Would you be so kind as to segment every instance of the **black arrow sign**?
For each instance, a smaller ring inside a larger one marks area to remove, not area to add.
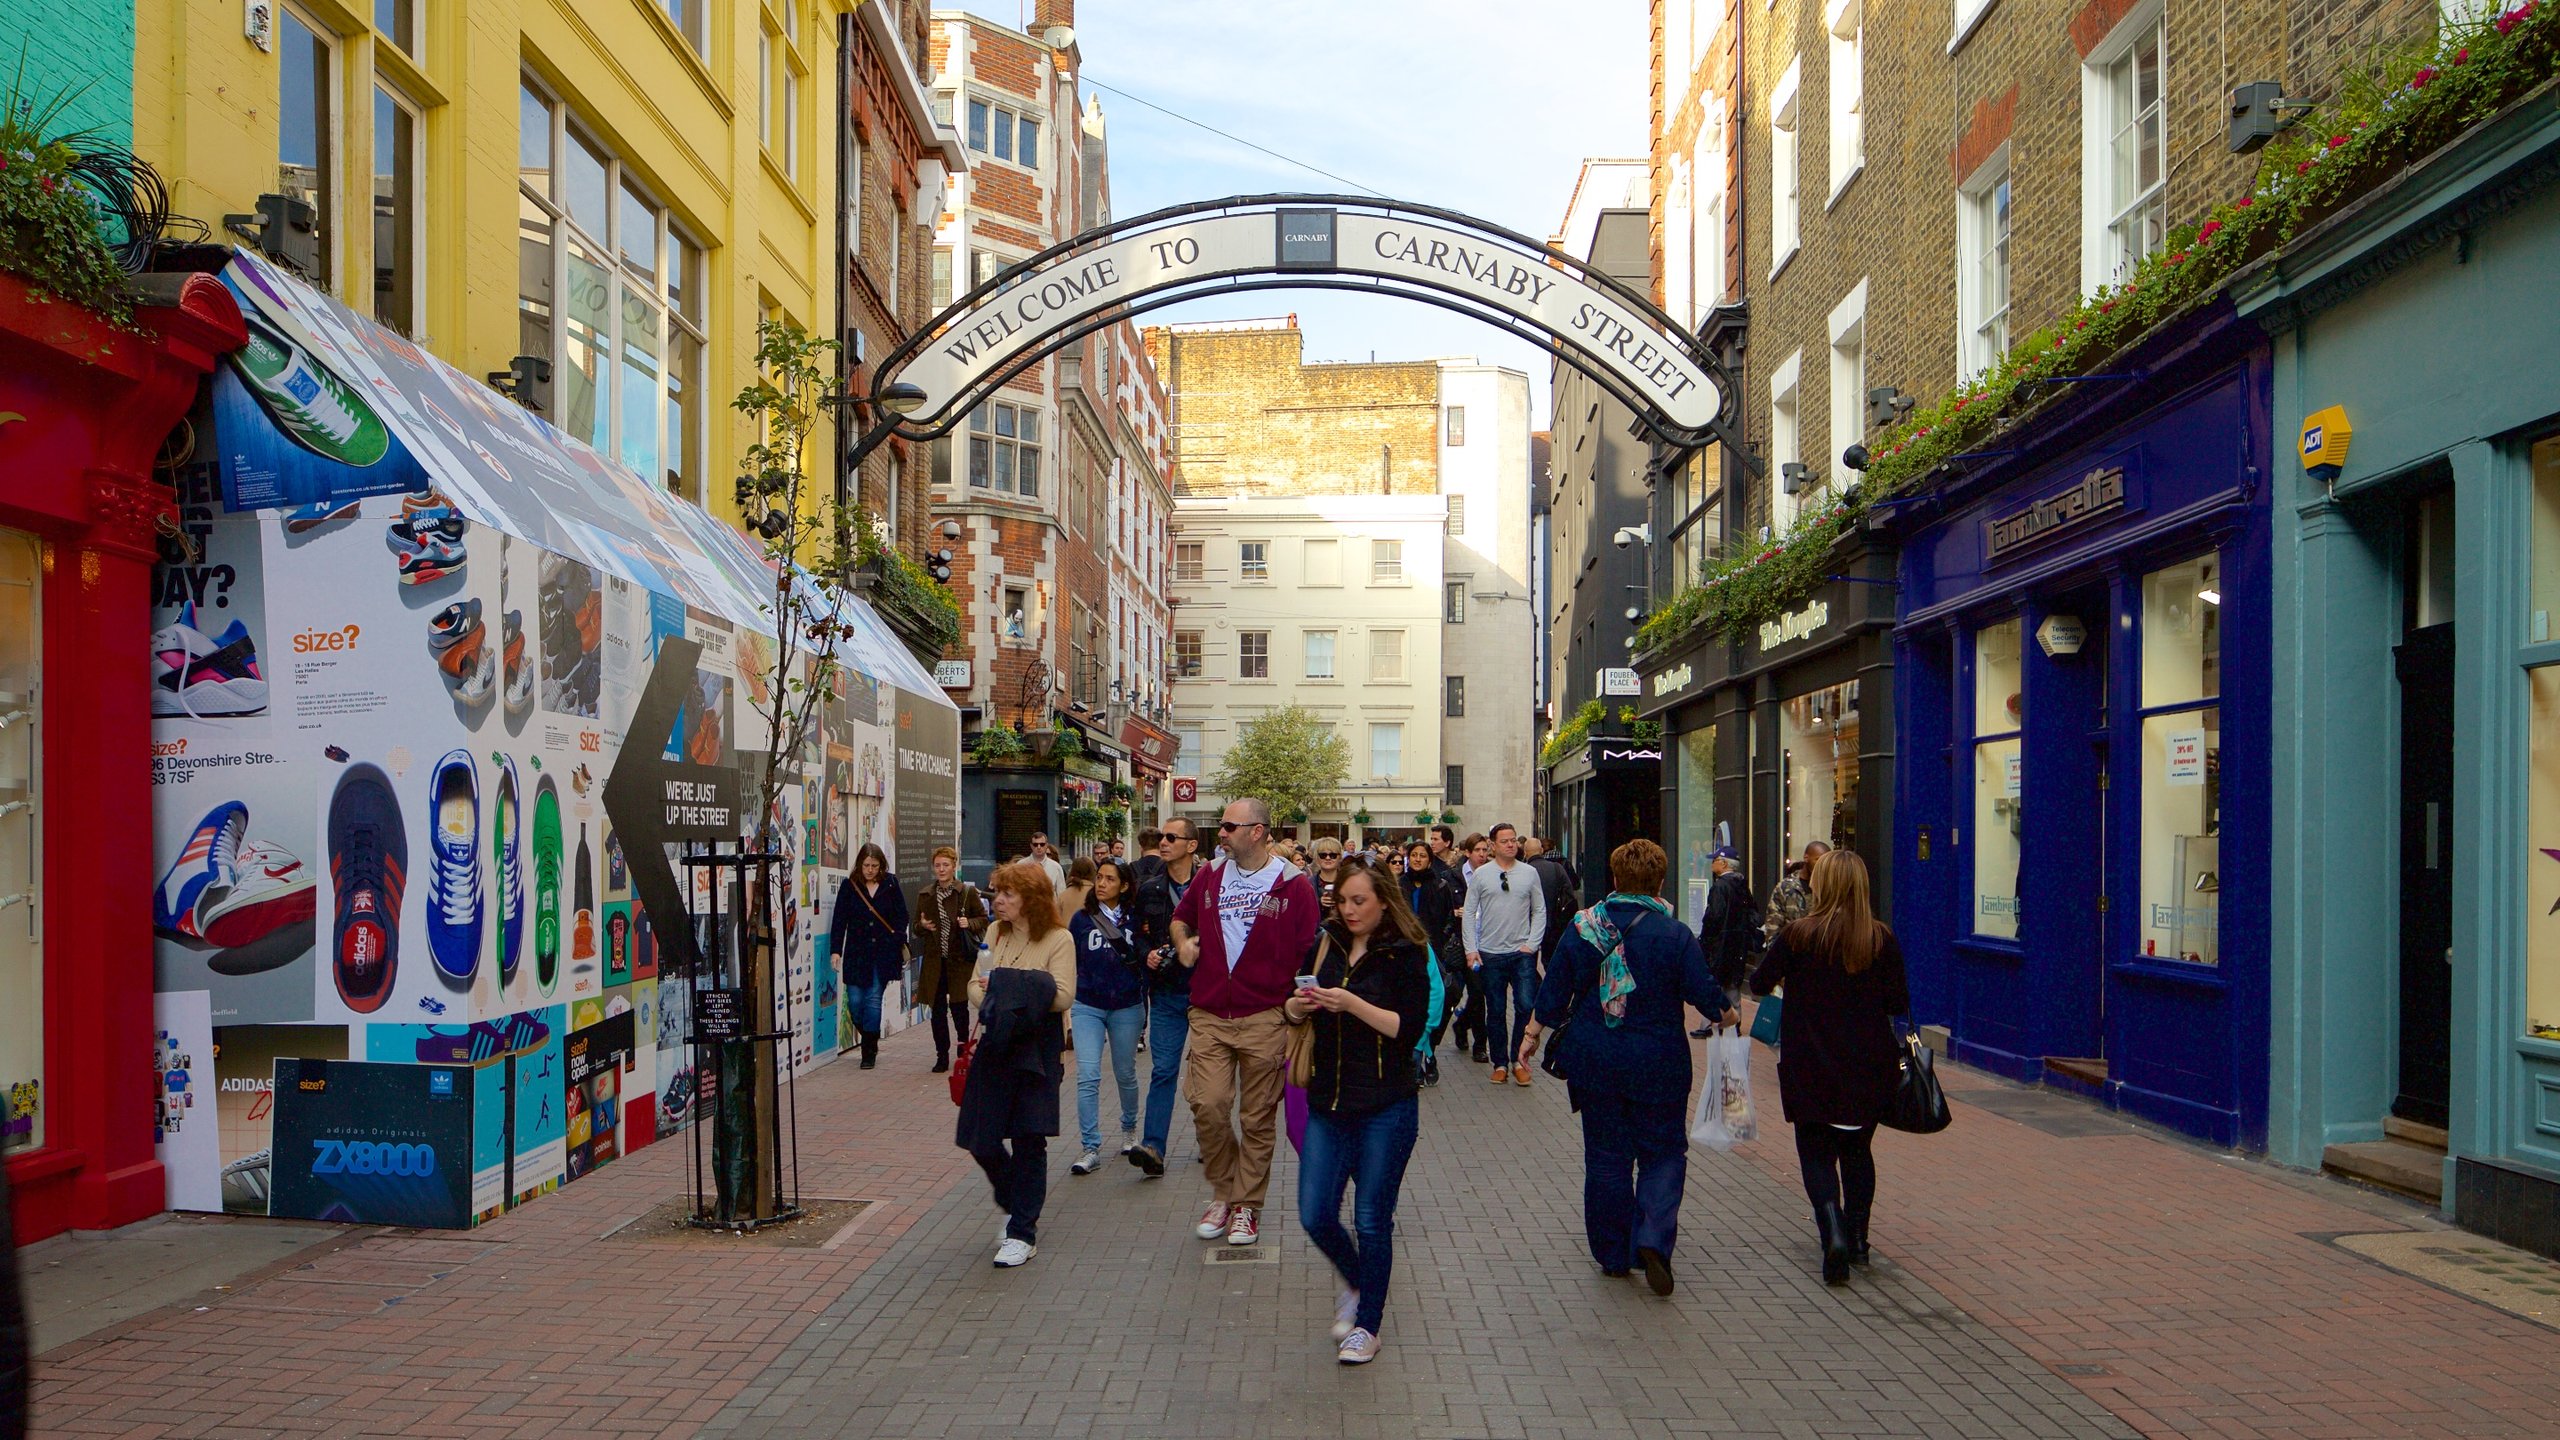
[[[685,891],[668,856],[668,846],[680,841],[738,839],[738,774],[734,769],[674,762],[662,758],[684,703],[691,696],[701,650],[699,643],[673,636],[660,639],[656,661],[631,716],[620,752],[601,789],[602,803],[620,838],[633,885],[663,955],[675,958],[690,975],[698,959]]]

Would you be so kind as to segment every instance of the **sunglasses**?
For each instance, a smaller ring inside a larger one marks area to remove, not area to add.
[[[1222,821],[1219,827],[1220,834],[1227,834],[1249,826],[1262,825],[1266,822],[1226,822]]]
[[[1500,888],[1505,894],[1510,892],[1510,875],[1506,872],[1502,872],[1499,877]]]

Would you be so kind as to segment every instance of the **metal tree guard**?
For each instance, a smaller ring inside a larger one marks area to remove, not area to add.
[[[696,1075],[713,1078],[709,1127],[698,1116],[692,1128],[693,1209],[688,1222],[699,1228],[749,1231],[793,1219],[802,1213],[796,1146],[796,1089],[787,1047],[796,1030],[793,999],[779,972],[787,911],[785,856],[715,842],[689,847],[684,855],[688,919],[698,957],[687,977]],[[705,1128],[709,1128],[709,1192],[706,1188]]]

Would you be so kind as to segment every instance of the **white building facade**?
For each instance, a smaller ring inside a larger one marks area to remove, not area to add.
[[[1500,822],[1533,829],[1539,619],[1531,591],[1531,472],[1528,381],[1524,374],[1500,367],[1453,360],[1440,363],[1439,486],[1445,509],[1442,570],[1441,794],[1463,827],[1483,831]]]

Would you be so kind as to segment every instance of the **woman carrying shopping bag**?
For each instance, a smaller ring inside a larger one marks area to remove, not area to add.
[[[1557,1031],[1570,1104],[1583,1118],[1585,1149],[1585,1225],[1591,1254],[1605,1275],[1624,1277],[1640,1264],[1654,1293],[1668,1296],[1675,1286],[1670,1263],[1686,1172],[1685,1108],[1692,1077],[1683,1006],[1695,1007],[1710,1023],[1737,1021],[1694,933],[1678,921],[1658,895],[1668,861],[1658,844],[1638,838],[1621,845],[1610,857],[1612,894],[1577,915],[1551,960],[1519,1055],[1525,1064],[1548,1031]]]
[[[1782,931],[1750,979],[1750,989],[1760,996],[1786,985],[1786,1001],[1780,1013],[1780,1093],[1785,1117],[1794,1127],[1804,1187],[1815,1212],[1827,1285],[1845,1285],[1852,1267],[1868,1264],[1868,1225],[1877,1181],[1871,1149],[1875,1126],[1891,1116],[1903,1054],[1892,1020],[1910,1010],[1902,953],[1891,931],[1873,917],[1866,864],[1853,852],[1836,849],[1819,858],[1813,871],[1811,912]]]

